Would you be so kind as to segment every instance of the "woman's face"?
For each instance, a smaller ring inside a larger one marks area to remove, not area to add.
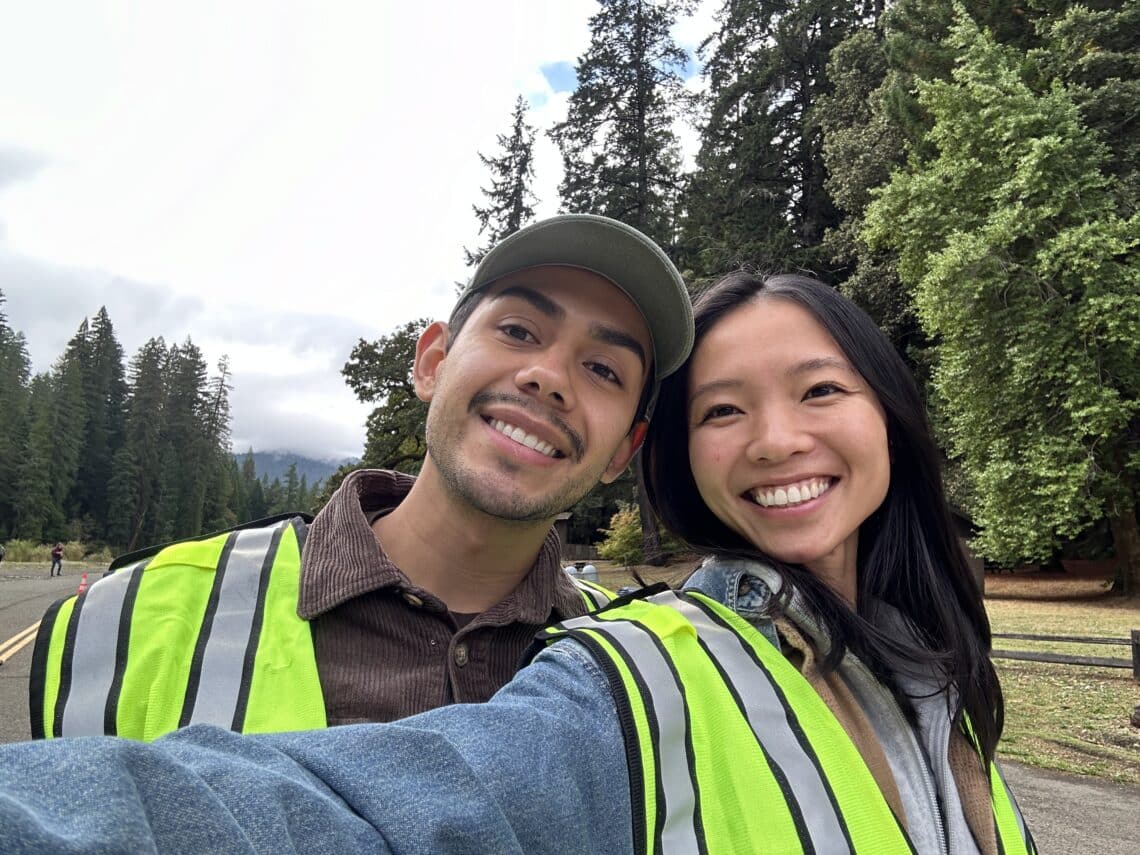
[[[805,308],[782,298],[760,298],[730,312],[706,334],[692,356],[688,394],[689,454],[695,480],[702,498],[715,515],[765,553],[781,561],[803,565],[854,604],[858,528],[883,502],[889,485],[890,467],[885,414],[875,394],[825,329]]]

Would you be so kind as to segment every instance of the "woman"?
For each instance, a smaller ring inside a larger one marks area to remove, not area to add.
[[[544,632],[547,647],[488,703],[441,708],[399,723],[247,738],[213,728],[190,728],[146,745],[93,739],[0,749],[0,832],[36,851],[73,843],[98,825],[97,846],[175,845],[180,851],[358,850],[404,852],[914,852],[959,853],[1034,852],[1033,843],[991,760],[1001,725],[1001,695],[985,655],[989,632],[981,603],[950,526],[929,431],[909,373],[871,321],[844,298],[811,279],[732,274],[695,302],[697,341],[688,368],[664,387],[644,458],[648,491],[668,526],[712,556],[678,593],[660,586]],[[59,794],[81,788],[107,794],[96,817],[83,817]]]
[[[942,837],[953,851],[997,851],[987,789],[1004,710],[997,677],[987,655],[990,633],[979,590],[955,536],[941,484],[937,452],[913,378],[888,341],[864,313],[832,289],[802,276],[757,277],[735,272],[710,289],[695,303],[696,343],[691,361],[664,387],[644,454],[647,490],[665,525],[696,548],[714,553],[687,586],[715,591],[779,644],[854,742],[876,783],[919,851],[937,851]]]

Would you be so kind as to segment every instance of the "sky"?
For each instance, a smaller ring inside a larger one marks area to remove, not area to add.
[[[441,0],[419,3],[378,0],[193,0],[0,0],[0,285],[10,326],[26,335],[34,371],[48,371],[82,321],[105,306],[128,359],[149,337],[162,336],[169,345],[190,336],[213,367],[224,354],[230,361],[233,449],[288,450],[327,460],[361,455],[369,406],[357,401],[339,373],[357,339],[375,339],[418,317],[447,318],[459,282],[467,277],[463,248],[481,245],[474,213],[488,175],[477,154],[495,155],[519,93],[531,104],[529,122],[541,130],[535,143],[537,214],[556,214],[561,165],[557,149],[542,132],[564,118],[576,60],[587,47],[594,0]],[[695,16],[679,23],[674,37],[690,51],[712,30],[710,1]],[[691,149],[695,132],[678,128]]]

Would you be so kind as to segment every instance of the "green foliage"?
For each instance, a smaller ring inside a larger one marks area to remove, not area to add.
[[[920,83],[918,101],[933,119],[926,141],[930,156],[915,154],[905,171],[898,171],[868,210],[865,237],[875,245],[898,251],[900,275],[912,288],[922,326],[937,342],[933,383],[947,442],[968,481],[973,519],[983,530],[977,541],[982,552],[1000,563],[1043,559],[1102,516],[1133,512],[1137,486],[1137,401],[1140,396],[1140,270],[1137,264],[1140,218],[1119,216],[1111,179],[1101,170],[1110,154],[1085,125],[1071,95],[1058,80],[1037,92],[1027,83],[1042,76],[1020,53],[998,44],[960,12],[948,41],[961,55],[951,80]]]
[[[832,89],[827,62],[835,46],[856,29],[874,23],[880,4],[803,0],[792,4],[765,0],[725,0],[716,15],[717,29],[702,45],[708,89],[697,167],[686,195],[685,264],[702,275],[716,275],[738,265],[780,270],[811,269],[827,278],[827,266],[820,246],[826,229],[836,226],[839,214],[825,186],[826,172],[822,159],[823,131],[815,105]]]
[[[671,37],[671,29],[678,17],[691,11],[689,0],[601,0],[598,11],[590,19],[591,43],[576,65],[577,87],[569,99],[567,118],[549,132],[562,154],[565,175],[559,189],[562,210],[603,214],[638,227],[668,249],[673,243],[673,228],[679,185],[680,159],[678,143],[673,127],[674,116],[687,109],[688,98],[680,75],[687,58]]]
[[[637,506],[631,503],[619,502],[619,509],[611,518],[609,528],[604,530],[606,537],[598,546],[598,552],[601,557],[628,566],[642,563],[643,558],[641,518]]]
[[[467,265],[477,265],[489,250],[504,238],[518,230],[534,217],[533,204],[537,201],[530,188],[534,178],[533,167],[533,149],[535,130],[526,122],[527,104],[521,94],[516,101],[512,116],[512,127],[510,135],[498,135],[497,140],[502,152],[494,157],[478,156],[491,173],[491,186],[482,190],[487,203],[484,207],[472,206],[480,225],[479,235],[484,236],[484,245],[474,252],[464,249]]]
[[[367,421],[367,434],[362,465],[417,473],[426,451],[424,435],[428,406],[417,397],[411,374],[417,341],[429,322],[419,318],[372,342],[359,339],[342,371],[348,385],[362,402],[376,404]]]

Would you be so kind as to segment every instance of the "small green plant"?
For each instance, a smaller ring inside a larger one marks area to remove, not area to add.
[[[639,509],[631,503],[619,502],[619,509],[611,518],[609,528],[602,529],[606,536],[605,540],[598,546],[599,555],[604,558],[627,566],[641,563],[643,558],[642,547],[642,533]]]

